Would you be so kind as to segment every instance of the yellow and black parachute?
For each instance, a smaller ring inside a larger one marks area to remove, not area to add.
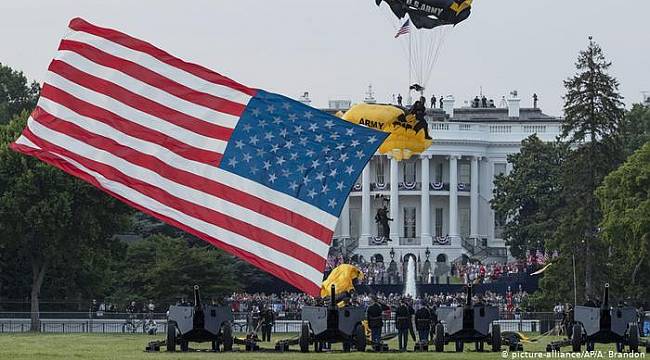
[[[373,128],[390,133],[389,137],[383,143],[378,150],[381,154],[389,154],[398,161],[405,159],[409,159],[412,155],[422,153],[432,144],[432,140],[426,139],[424,131],[415,132],[416,117],[412,114],[407,114],[405,110],[399,107],[391,105],[375,104],[367,104],[356,104],[343,114],[337,114],[345,120],[358,124]]]
[[[422,90],[415,89],[423,96],[423,89],[428,87],[428,82],[435,68],[449,33],[456,25],[468,19],[471,13],[473,0],[374,0],[379,7],[384,1],[390,9],[380,9],[380,12],[392,26],[395,31],[400,30],[395,40],[401,42],[404,55],[409,63],[409,72],[413,77],[415,84],[419,84]],[[401,32],[405,28],[409,28],[408,32]],[[398,36],[402,34],[407,36]]]
[[[390,7],[395,16],[401,19],[408,14],[414,26],[419,29],[432,29],[439,26],[448,25],[455,25],[467,19],[470,15],[473,0],[374,0],[378,6],[385,1]]]
[[[335,295],[337,296],[354,290],[354,280],[362,280],[364,276],[363,272],[353,265],[347,264],[342,264],[333,269],[325,281],[323,281],[321,288],[321,297],[326,297],[330,296],[330,290],[332,285],[335,285]]]

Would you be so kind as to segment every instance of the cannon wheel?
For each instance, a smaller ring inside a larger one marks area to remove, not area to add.
[[[500,325],[498,324],[493,324],[492,329],[492,351],[495,352],[500,352],[502,343]]]
[[[463,352],[464,350],[464,345],[463,341],[457,340],[455,343],[455,348],[456,352]]]
[[[360,323],[356,325],[354,332],[354,343],[357,351],[361,352],[365,352],[366,351],[367,341],[364,330]]]
[[[309,324],[307,323],[303,323],[301,329],[301,334],[299,340],[300,351],[304,353],[310,352],[309,351],[310,337],[310,333]]]
[[[180,350],[183,352],[188,352],[189,350],[189,342],[186,340],[181,340],[180,343]]]
[[[630,325],[629,330],[628,340],[630,351],[635,353],[639,352],[639,345],[640,341],[639,336],[639,331],[638,326],[637,324],[634,324]]]
[[[233,345],[233,343],[232,326],[228,323],[227,322],[223,324],[222,325],[223,350],[224,352],[228,351],[232,351]]]
[[[176,348],[176,327],[175,329],[176,323],[173,321],[169,321],[167,324],[167,332],[166,347],[168,352],[175,352]]]
[[[581,352],[582,332],[582,328],[579,324],[575,324],[573,328],[572,345],[572,351],[575,352]]]
[[[444,325],[439,323],[440,324],[436,324],[435,331],[435,339],[434,337],[435,351],[438,352],[443,352],[445,343],[444,336],[445,336],[444,331]]]

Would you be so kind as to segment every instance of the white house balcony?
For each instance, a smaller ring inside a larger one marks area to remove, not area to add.
[[[540,139],[544,141],[553,141],[560,133],[560,124],[556,122],[527,124],[515,123],[506,123],[502,124],[492,123],[437,122],[429,122],[429,132],[435,141],[489,142],[498,143],[518,143],[533,134],[537,134]]]

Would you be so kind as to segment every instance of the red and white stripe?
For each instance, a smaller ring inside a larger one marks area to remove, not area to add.
[[[319,294],[328,251],[337,218],[309,204],[218,168],[230,136],[246,106],[256,91],[210,70],[181,60],[147,43],[116,31],[95,26],[80,19],[73,19],[69,26],[71,31],[61,43],[57,55],[51,64],[38,104],[21,136],[12,146],[16,150],[36,157],[92,184],[136,208],[197,236],[267,271],[310,294]]]
[[[410,20],[407,19],[407,20],[398,31],[395,36],[395,38],[397,38],[402,35],[409,34],[410,32]]]

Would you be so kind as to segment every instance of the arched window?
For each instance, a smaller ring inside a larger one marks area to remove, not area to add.
[[[382,255],[380,254],[375,254],[373,257],[375,263],[383,263],[384,260]]]
[[[441,263],[446,263],[447,259],[447,256],[444,254],[439,254],[436,259],[436,262]]]

